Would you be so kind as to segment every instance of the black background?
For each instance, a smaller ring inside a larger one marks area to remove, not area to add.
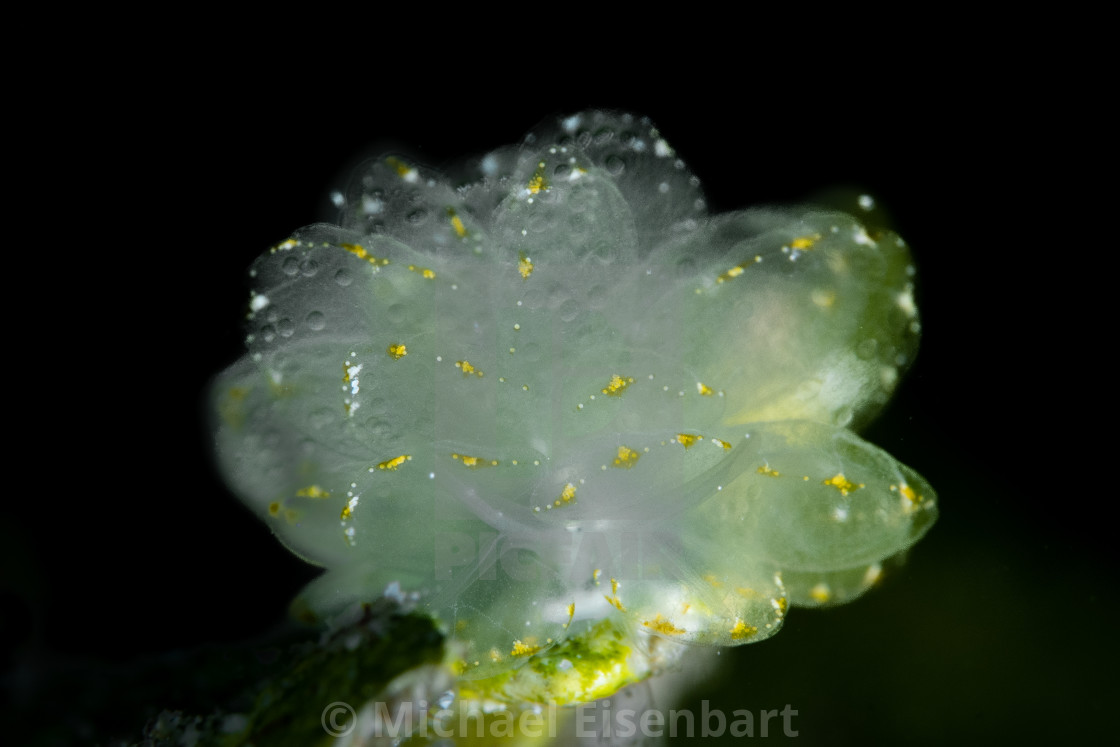
[[[46,181],[43,273],[65,272],[74,285],[67,298],[44,299],[52,310],[30,343],[28,451],[49,464],[24,483],[21,464],[10,465],[9,517],[2,526],[4,663],[15,704],[25,707],[67,677],[94,691],[117,665],[199,645],[250,640],[281,621],[290,597],[315,573],[284,550],[228,492],[212,467],[204,397],[209,378],[240,355],[248,262],[297,227],[331,217],[327,197],[361,157],[399,146],[433,167],[515,141],[545,117],[598,106],[648,115],[700,179],[713,210],[800,201],[837,186],[876,196],[915,254],[924,335],[919,358],[883,417],[864,435],[925,476],[940,493],[941,518],[898,575],[857,603],[827,611],[793,610],[783,631],[768,642],[724,652],[724,675],[692,695],[724,710],[797,708],[801,743],[1004,742],[1103,735],[1115,699],[1115,562],[1104,512],[1115,491],[1094,474],[1088,436],[1068,416],[1073,399],[1054,374],[1077,356],[1072,333],[1056,316],[1076,280],[1052,269],[1053,153],[1046,143],[1016,137],[1031,109],[998,79],[957,78],[938,72],[887,85],[872,68],[856,78],[825,72],[781,82],[760,74],[708,78],[635,76],[640,83],[585,81],[561,87],[485,78],[484,86],[453,77],[387,87],[343,71],[290,83],[264,64],[213,76],[184,71],[164,81],[157,92],[122,82],[97,126],[52,134]],[[51,704],[60,715],[80,704]]]

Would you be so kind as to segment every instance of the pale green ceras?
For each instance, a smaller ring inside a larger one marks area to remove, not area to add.
[[[646,638],[731,645],[761,640],[779,629],[788,605],[847,601],[874,584],[885,560],[905,550],[929,528],[936,516],[934,492],[921,477],[848,429],[866,423],[886,401],[916,350],[918,331],[909,252],[892,232],[870,233],[849,215],[805,209],[706,214],[697,181],[648,121],[592,111],[565,119],[481,160],[474,183],[461,188],[395,157],[372,161],[345,197],[342,226],[312,225],[276,246],[254,264],[247,355],[222,375],[216,387],[219,455],[228,481],[295,553],[330,570],[306,591],[302,602],[322,616],[379,595],[394,582],[413,592],[466,652],[458,664],[465,679],[494,676],[544,658],[550,648],[607,617],[634,643]],[[578,689],[571,698],[603,694],[601,688]]]

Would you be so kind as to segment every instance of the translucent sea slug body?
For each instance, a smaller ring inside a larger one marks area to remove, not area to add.
[[[890,231],[871,235],[850,216],[831,211],[761,209],[708,216],[696,180],[647,120],[591,112],[569,117],[481,160],[475,182],[461,188],[396,157],[372,161],[345,196],[341,226],[312,225],[274,247],[254,264],[247,355],[222,375],[215,388],[219,456],[229,482],[296,554],[330,569],[304,593],[303,603],[325,616],[394,585],[413,592],[461,646],[464,678],[500,675],[536,661],[606,619],[628,638],[736,645],[763,639],[778,630],[788,606],[843,602],[874,584],[883,562],[915,543],[936,519],[934,492],[920,476],[852,433],[884,404],[916,350],[918,330],[909,253]]]

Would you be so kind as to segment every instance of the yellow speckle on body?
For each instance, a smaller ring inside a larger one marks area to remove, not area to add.
[[[519,640],[515,640],[511,652],[510,656],[529,656],[539,652],[543,646],[526,644]]]
[[[611,396],[620,396],[634,381],[634,377],[623,377],[616,374],[611,377],[607,386],[601,390],[601,393]]]
[[[576,487],[571,483],[567,483],[564,487],[560,495],[560,501],[567,503],[573,500],[576,494]]]
[[[417,170],[413,167],[397,158],[393,157],[388,157],[385,162],[394,169],[398,176],[409,183],[417,181],[419,177]]]
[[[721,447],[725,450],[729,450],[733,447],[730,443],[721,439],[712,437],[710,440],[715,446]]]
[[[402,343],[395,343],[390,345],[387,349],[388,354],[395,360],[398,360],[407,355],[407,347]]]
[[[275,501],[269,504],[268,509],[270,516],[275,517],[279,515],[281,508],[281,504]]]
[[[613,462],[613,466],[628,469],[634,466],[638,461],[640,457],[639,453],[625,446],[619,445],[617,455]]]
[[[731,268],[725,272],[719,275],[716,279],[717,284],[722,283],[740,276],[743,274],[748,264],[762,262],[761,256],[757,255],[752,260],[742,263]]]
[[[808,250],[812,248],[817,240],[821,238],[819,234],[814,234],[795,238],[790,244],[790,248],[798,250]]]
[[[361,245],[357,244],[343,243],[339,246],[359,258],[366,261],[372,265],[377,266],[383,266],[389,264],[388,258],[379,258],[372,255]]]
[[[687,449],[703,438],[703,436],[696,434],[678,433],[676,436],[676,440]]]
[[[484,375],[482,371],[475,368],[475,366],[466,360],[460,360],[455,362],[455,366],[461,369],[465,376],[472,374],[480,378]]]
[[[621,602],[617,595],[613,596],[608,596],[604,595],[604,599],[613,606],[617,608],[620,612],[625,612],[627,611]]]
[[[703,396],[710,396],[713,394],[713,390],[709,387],[703,383],[698,381],[696,384],[698,393]]]
[[[598,568],[593,571],[592,577],[595,584],[598,585],[599,581],[602,571]]]
[[[757,628],[746,624],[742,619],[736,618],[735,623],[730,632],[731,636],[733,640],[743,640],[757,633]]]
[[[843,496],[847,496],[849,492],[864,487],[863,483],[858,485],[847,480],[842,473],[838,473],[832,477],[822,481],[822,485],[831,486],[838,490]]]
[[[519,273],[523,279],[528,279],[533,272],[534,268],[532,260],[523,253],[519,253],[518,269]]]
[[[411,169],[408,165],[399,159],[392,157],[388,157],[385,162],[394,169],[399,176],[404,176]]]
[[[382,462],[377,465],[378,469],[383,470],[395,470],[406,461],[411,460],[411,455],[401,455]]]
[[[825,603],[831,599],[831,593],[827,584],[819,583],[812,588],[809,592],[810,597],[815,601],[819,603]]]
[[[757,468],[757,473],[763,475],[774,477],[780,477],[780,472],[772,468],[769,465],[765,464]]]
[[[667,635],[680,635],[687,632],[685,629],[676,627],[671,621],[664,618],[658,613],[653,620],[642,621],[643,626],[647,627],[656,632]]]
[[[922,500],[921,496],[918,496],[914,490],[908,484],[902,483],[896,487],[902,495],[905,498],[912,503],[916,503]]]
[[[315,499],[324,499],[330,497],[330,493],[317,485],[313,485],[299,489],[296,494],[299,497],[305,497]]]
[[[543,175],[542,171],[539,170],[532,178],[527,185],[527,190],[532,194],[537,194],[543,190],[547,189],[547,184]]]
[[[409,265],[408,268],[411,271],[421,275],[424,279],[433,279],[437,276],[434,271],[428,268],[422,267],[415,265]]]
[[[742,265],[738,265],[731,268],[717,277],[716,282],[718,283],[722,283],[742,275],[744,271],[744,267]]]
[[[890,486],[890,490],[899,492],[902,499],[902,507],[904,512],[908,513],[922,509],[923,496],[917,493],[912,487],[905,483]]]
[[[463,238],[467,235],[467,231],[462,221],[453,208],[448,208],[447,211],[451,224],[456,233],[459,238]]]
[[[459,461],[465,466],[472,468],[478,468],[490,466],[496,466],[499,460],[488,460],[484,458],[454,453],[452,453],[452,459]]]

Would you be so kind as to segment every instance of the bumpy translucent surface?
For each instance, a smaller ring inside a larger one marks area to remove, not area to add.
[[[647,120],[590,112],[565,119],[481,160],[472,183],[461,188],[396,157],[371,162],[345,195],[341,226],[312,225],[271,249],[253,265],[247,355],[215,384],[218,452],[229,482],[295,553],[330,569],[304,593],[304,602],[324,616],[397,583],[421,594],[422,603],[464,647],[464,677],[504,673],[608,616],[634,636],[731,645],[761,640],[778,629],[789,605],[846,601],[874,583],[884,562],[918,540],[936,518],[934,492],[922,478],[849,430],[867,421],[887,399],[917,346],[909,251],[889,232],[871,235],[850,215],[801,209],[706,214],[698,182]]]

